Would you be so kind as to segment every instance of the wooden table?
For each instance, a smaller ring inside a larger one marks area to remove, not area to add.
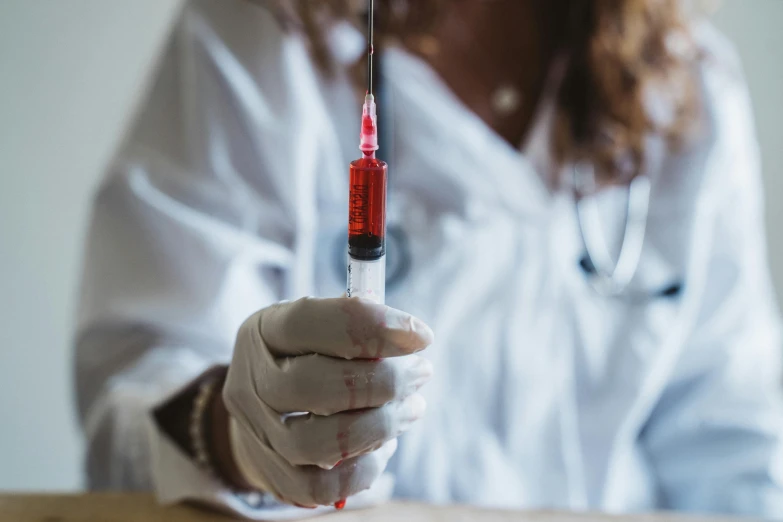
[[[219,522],[233,519],[188,507],[160,507],[150,495],[140,494],[33,495],[12,495],[0,493],[0,522]],[[317,517],[318,522],[465,522],[469,521],[494,522],[683,522],[695,521],[716,522],[720,519],[682,517],[669,514],[619,517],[601,515],[536,512],[519,512],[487,511],[466,507],[436,507],[417,504],[394,503],[372,509],[359,511],[346,511]]]

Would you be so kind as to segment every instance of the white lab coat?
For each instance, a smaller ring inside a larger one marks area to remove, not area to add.
[[[388,289],[388,304],[424,318],[438,338],[426,353],[437,373],[424,392],[429,404],[427,417],[403,437],[388,470],[395,476],[394,496],[440,503],[455,502],[514,508],[572,508],[623,512],[664,508],[783,516],[783,410],[781,406],[780,326],[766,262],[758,153],[748,96],[733,49],[709,26],[698,26],[697,34],[708,55],[699,70],[705,99],[702,137],[675,153],[651,139],[652,210],[635,288],[657,289],[682,280],[681,295],[635,303],[602,297],[592,290],[579,263],[584,250],[569,189],[551,190],[546,180],[551,103],[543,103],[531,138],[518,150],[505,143],[456,99],[424,63],[398,49],[387,52],[384,73],[393,103],[393,121],[380,121],[380,128],[394,128],[388,221],[406,237],[410,261],[399,282]],[[301,36],[283,31],[263,6],[241,0],[190,2],[174,32],[146,104],[97,195],[86,254],[76,359],[79,400],[88,443],[87,475],[93,488],[156,488],[163,501],[198,497],[249,517],[296,515],[295,508],[251,508],[199,472],[149,420],[149,411],[209,366],[229,362],[236,329],[249,314],[276,301],[307,295],[334,296],[343,293],[348,161],[358,156],[359,103],[343,73],[329,79],[318,73]],[[599,195],[607,238],[621,236],[625,192],[610,188]],[[350,62],[361,49],[358,33],[344,25],[330,32],[330,43],[340,63]]]

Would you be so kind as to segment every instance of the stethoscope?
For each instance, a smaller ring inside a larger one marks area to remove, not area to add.
[[[584,253],[579,263],[593,291],[604,298],[618,298],[638,302],[659,298],[675,298],[681,293],[683,285],[681,281],[676,281],[657,289],[633,288],[632,283],[640,265],[649,218],[651,183],[649,176],[645,174],[636,175],[629,184],[627,190],[625,224],[619,253],[614,263],[601,229],[597,199],[585,196],[597,192],[593,167],[574,165],[572,171],[577,226],[584,246]]]
[[[599,296],[610,299],[621,299],[636,303],[643,303],[651,300],[676,298],[681,294],[683,286],[682,280],[676,280],[660,288],[636,288],[632,283],[640,265],[648,225],[651,193],[651,180],[645,173],[637,176],[628,184],[625,223],[621,246],[616,263],[612,258],[603,235],[596,198],[584,197],[585,194],[594,194],[596,189],[593,167],[574,165],[572,170],[573,186],[577,225],[584,249],[579,265],[591,289]],[[411,252],[405,231],[398,225],[390,223],[387,229],[387,292],[392,291],[407,277],[412,265]],[[382,53],[376,53],[375,58],[377,71],[375,90],[377,94],[379,122],[383,122],[384,130],[379,136],[380,146],[379,157],[390,165],[389,185],[393,186],[393,166],[390,153],[393,149],[392,139],[394,134],[393,126],[391,93],[383,80]],[[341,237],[336,266],[341,276],[345,275],[347,240]]]

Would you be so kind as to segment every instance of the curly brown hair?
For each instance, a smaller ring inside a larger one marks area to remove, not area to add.
[[[664,136],[673,147],[683,143],[692,130],[698,108],[697,84],[694,73],[699,54],[690,33],[689,16],[682,0],[550,0],[545,4],[555,11],[564,30],[560,45],[569,61],[557,98],[557,115],[552,142],[554,157],[561,163],[580,161],[592,162],[603,181],[611,183],[626,182],[645,169],[646,139],[651,135]],[[453,0],[376,0],[378,35],[382,44],[384,38],[403,40],[427,35]],[[314,58],[322,69],[329,70],[332,65],[323,36],[325,18],[353,19],[358,23],[357,3],[350,0],[277,0],[276,5],[287,14],[286,19],[299,21],[311,40]],[[652,91],[664,96],[668,106],[664,117],[652,115],[648,105]]]

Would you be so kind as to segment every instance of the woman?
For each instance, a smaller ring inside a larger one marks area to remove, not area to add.
[[[251,517],[293,516],[349,498],[348,506],[395,497],[507,507],[631,511],[663,508],[772,516],[783,512],[779,323],[765,261],[758,157],[747,95],[732,49],[707,25],[690,19],[678,0],[378,1],[382,70],[380,133],[388,134],[381,156],[390,160],[388,308],[345,298],[292,300],[305,296],[338,296],[343,292],[348,162],[357,156],[363,38],[353,21],[361,18],[347,2],[202,1],[189,3],[173,35],[150,96],[97,198],[86,261],[77,355],[80,406],[89,442],[88,469],[91,487],[155,488],[163,501],[198,500]]]

